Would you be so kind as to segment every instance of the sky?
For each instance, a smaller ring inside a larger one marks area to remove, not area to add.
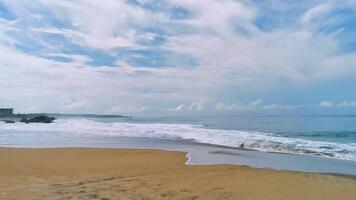
[[[17,112],[95,113],[103,114],[156,115],[228,115],[251,114],[356,114],[356,0],[196,0],[192,1],[182,0],[63,0],[59,1],[47,0],[0,0],[0,107],[14,107]]]

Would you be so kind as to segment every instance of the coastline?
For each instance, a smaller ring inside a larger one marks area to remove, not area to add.
[[[14,148],[0,148],[0,199],[127,199],[337,199],[351,199],[356,197],[356,177],[327,174],[309,173],[267,169],[257,169],[244,166],[228,165],[185,165],[186,159],[186,153],[157,150],[103,148],[50,148],[36,149]]]

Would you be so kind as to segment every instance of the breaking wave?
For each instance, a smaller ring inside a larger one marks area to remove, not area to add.
[[[0,123],[0,131],[10,133],[15,135],[17,131],[26,131],[44,134],[68,134],[82,137],[86,136],[129,137],[152,138],[174,140],[188,140],[200,143],[233,147],[238,147],[244,143],[244,148],[254,150],[269,152],[289,153],[294,154],[304,154],[348,160],[352,160],[356,161],[356,143],[340,143],[321,141],[314,141],[305,139],[286,137],[271,133],[252,131],[226,130],[209,128],[202,125],[180,124],[144,123],[108,122],[101,122],[85,119],[58,119],[55,123],[49,124],[26,124],[22,123],[10,124]]]

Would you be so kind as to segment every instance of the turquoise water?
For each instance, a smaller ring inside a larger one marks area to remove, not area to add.
[[[220,129],[264,132],[273,133],[285,137],[289,137],[300,138],[318,141],[326,141],[344,143],[356,143],[356,116],[348,115],[350,116],[260,116],[238,117],[166,117],[148,118],[150,117],[135,118],[131,119],[132,122],[151,123],[187,123],[201,125],[211,128]]]
[[[356,116],[247,116],[243,117],[140,117],[136,117],[129,119],[116,119],[117,122],[129,123],[142,125],[146,124],[145,128],[151,128],[150,124],[156,124],[155,128],[148,133],[143,132],[142,136],[170,139],[184,139],[196,142],[233,147],[237,147],[244,143],[244,148],[260,151],[299,154],[305,154],[339,159],[356,161]],[[94,119],[97,121],[111,123],[115,120],[111,119]],[[164,133],[162,134],[153,134],[151,133]],[[175,125],[182,125],[180,128]]]

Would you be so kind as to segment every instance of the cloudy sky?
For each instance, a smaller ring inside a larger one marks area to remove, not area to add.
[[[0,106],[12,106],[19,112],[48,112],[126,114],[143,115],[157,114],[168,115],[196,115],[211,114],[218,115],[248,113],[315,113],[333,113],[356,114],[356,0],[193,0],[107,0],[103,1],[75,0],[0,0]]]

